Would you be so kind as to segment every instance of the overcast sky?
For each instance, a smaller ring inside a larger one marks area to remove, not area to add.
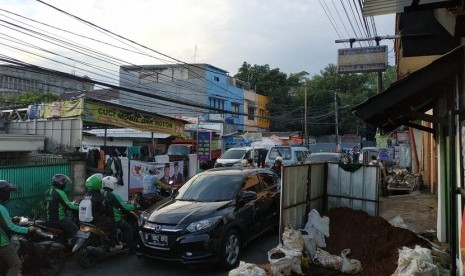
[[[337,48],[348,48],[348,44],[336,44],[335,39],[356,37],[350,30],[350,25],[341,7],[357,1],[317,0],[264,0],[260,1],[246,0],[79,0],[43,0],[47,3],[166,55],[187,63],[207,63],[228,71],[234,75],[243,62],[261,65],[268,64],[272,68],[278,68],[287,74],[306,71],[313,75],[319,73],[328,63],[337,63]],[[58,27],[114,44],[129,46],[89,27],[39,2],[31,0],[0,0],[2,12],[0,20],[7,20],[5,10]],[[78,41],[133,64],[152,64],[175,63],[175,61],[157,54],[159,60],[121,52],[74,37],[72,41]],[[379,36],[394,35],[394,15],[374,17]],[[7,55],[36,64],[48,64],[35,57],[6,47],[2,47]],[[71,56],[75,59],[79,59],[79,55],[63,48],[54,48],[50,45],[44,47],[65,56]],[[393,41],[382,41],[381,45],[389,45],[389,61],[392,66],[394,61]],[[338,36],[328,17],[328,11],[336,23],[341,37]],[[11,32],[11,27],[0,26],[0,33]],[[0,43],[7,43],[4,38],[0,37]],[[35,45],[43,45],[38,40]],[[50,63],[45,67],[54,67]],[[50,31],[55,34],[59,32]]]

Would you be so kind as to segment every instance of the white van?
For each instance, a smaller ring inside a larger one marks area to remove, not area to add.
[[[267,154],[265,162],[265,166],[271,167],[278,156],[282,157],[283,161],[283,165],[303,164],[310,153],[308,149],[304,147],[279,146],[278,146],[275,146],[270,149]]]
[[[265,148],[240,147],[239,147],[235,147],[227,150],[217,159],[214,166],[215,168],[220,167],[241,167],[241,161],[245,159],[253,158],[255,163],[258,163],[260,167],[260,159],[265,159],[267,151]]]

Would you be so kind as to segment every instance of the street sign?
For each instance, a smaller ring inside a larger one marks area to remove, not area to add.
[[[363,47],[354,48],[350,48],[338,49],[338,73],[350,73],[373,72],[381,72],[387,70],[388,60],[388,47],[385,45],[381,46]]]

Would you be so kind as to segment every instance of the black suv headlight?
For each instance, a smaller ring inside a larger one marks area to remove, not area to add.
[[[211,228],[212,227],[216,225],[222,218],[221,216],[216,216],[218,217],[214,217],[194,222],[190,224],[186,227],[186,230],[192,233],[195,232],[205,229]]]
[[[148,217],[148,213],[146,211],[142,211],[144,212],[141,212],[138,219],[138,224],[140,228],[144,223],[144,222]]]

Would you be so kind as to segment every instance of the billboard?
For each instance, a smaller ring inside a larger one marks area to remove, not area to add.
[[[381,72],[386,70],[388,65],[388,47],[385,45],[381,46],[362,47],[354,48],[350,48],[338,49],[338,65],[337,67],[338,73],[351,73],[374,72]]]

